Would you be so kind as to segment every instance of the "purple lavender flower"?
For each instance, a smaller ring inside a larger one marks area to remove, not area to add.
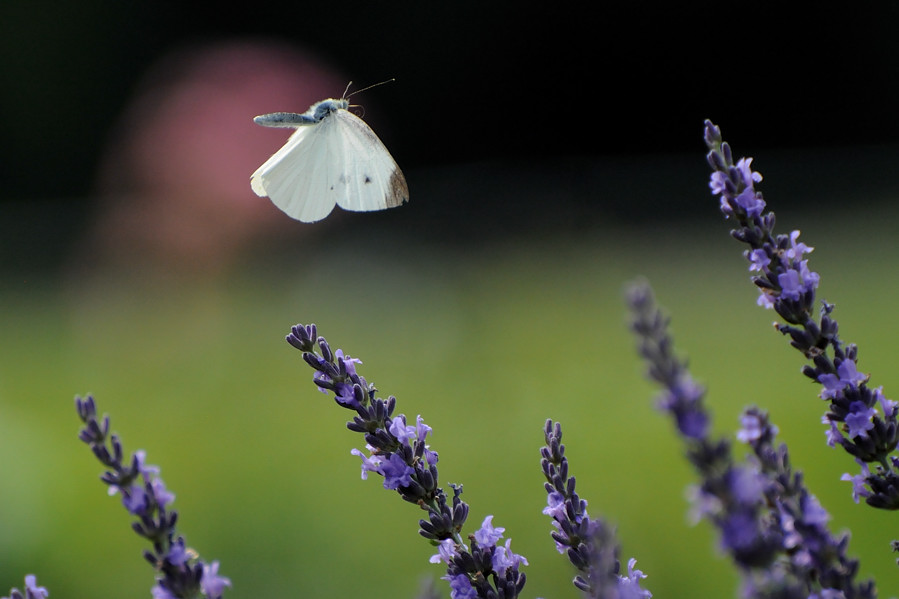
[[[438,549],[438,553],[434,555],[429,559],[430,563],[440,563],[442,562],[448,564],[452,563],[452,561],[458,554],[455,541],[451,538],[444,540],[437,544]]]
[[[618,592],[618,599],[645,599],[651,597],[651,593],[640,586],[640,580],[647,577],[643,572],[635,568],[636,562],[635,557],[628,560],[628,575],[619,577]]]
[[[37,586],[36,576],[30,574],[25,576],[25,592],[23,593],[16,588],[11,589],[9,597],[4,597],[1,599],[45,599],[48,597],[49,593],[46,588]]]
[[[544,429],[546,445],[541,448],[541,465],[546,481],[544,485],[547,495],[547,506],[542,512],[552,518],[555,530],[551,534],[559,553],[566,553],[578,572],[572,583],[589,598],[645,599],[651,597],[651,593],[640,586],[639,579],[645,578],[641,571],[632,569],[637,560],[632,558],[629,562],[628,576],[621,576],[618,556],[620,549],[612,529],[601,520],[591,518],[586,511],[587,501],[579,497],[575,490],[577,480],[568,474],[569,468],[562,439],[561,424],[547,420]]]
[[[503,538],[503,533],[505,532],[505,528],[499,527],[494,527],[492,524],[493,515],[488,515],[483,521],[480,529],[474,533],[475,540],[482,546],[495,546],[499,539]]]
[[[803,374],[822,385],[821,398],[829,401],[829,409],[825,416],[827,442],[830,447],[840,446],[860,464],[874,464],[874,469],[864,467],[861,475],[843,479],[853,481],[853,498],[865,497],[866,504],[883,509],[899,509],[899,457],[895,456],[899,441],[899,425],[895,403],[884,398],[882,390],[868,387],[868,375],[858,372],[858,348],[853,344],[844,345],[838,335],[838,326],[832,315],[834,305],[824,302],[817,318],[812,312],[820,276],[809,269],[805,256],[814,249],[799,241],[799,231],[793,231],[788,235],[774,234],[775,217],[773,212],[765,212],[765,204],[755,186],[763,177],[750,169],[751,159],[743,158],[734,163],[731,148],[722,138],[719,128],[706,120],[705,140],[709,150],[707,157],[713,172],[709,184],[713,194],[720,196],[721,209],[726,218],[737,222],[730,235],[749,246],[746,254],[753,272],[752,282],[760,289],[759,304],[776,311],[787,323],[776,325],[779,331],[790,338],[792,346],[801,351],[812,364],[803,366]],[[858,484],[862,478],[869,491],[862,493]]]
[[[747,572],[761,571],[769,567],[783,551],[781,533],[769,525],[765,517],[761,487],[754,471],[733,463],[728,441],[710,439],[708,431],[709,416],[703,404],[704,391],[692,378],[684,365],[673,353],[673,342],[668,332],[668,320],[657,307],[648,284],[639,281],[629,288],[627,298],[632,314],[632,329],[638,340],[638,351],[647,363],[649,378],[662,385],[662,400],[658,405],[673,417],[687,447],[687,456],[703,480],[695,493],[695,505],[699,515],[708,519],[718,528],[722,549],[730,554],[736,563]],[[704,423],[702,427],[686,428],[682,423],[684,413],[692,414],[691,420]],[[747,429],[746,436],[755,434],[751,429]]]
[[[381,467],[382,461],[377,455],[367,456],[361,451],[355,448],[351,450],[351,454],[360,457],[362,461],[361,472],[361,477],[363,480],[367,480],[369,472],[381,473]],[[369,451],[374,450],[369,445],[368,447]]]
[[[387,461],[383,463],[380,472],[384,477],[384,488],[391,490],[397,489],[400,487],[406,487],[412,485],[412,477],[415,473],[415,469],[408,465],[404,457],[397,453],[391,453]]]
[[[801,474],[790,469],[786,446],[782,445],[775,449],[773,444],[777,430],[764,413],[753,408],[743,413],[737,438],[749,444],[755,455],[747,464],[735,464],[727,441],[683,434],[688,457],[703,479],[696,493],[698,511],[719,529],[722,549],[731,555],[743,572],[743,595],[747,597],[804,597],[837,589],[846,598],[874,598],[873,582],[857,584],[853,581],[859,565],[845,555],[848,537],[834,538],[825,527],[829,516],[803,485]],[[673,399],[661,405],[670,412],[683,402],[676,399],[683,388],[696,389],[685,367],[673,354],[673,342],[667,330],[668,320],[662,316],[647,284],[640,282],[628,289],[628,301],[633,315],[632,328],[638,337],[640,352],[648,363],[650,377],[666,387],[664,393]],[[695,411],[705,413],[701,398],[691,394],[689,400]]]
[[[447,572],[443,579],[449,581],[452,599],[488,599],[517,597],[525,585],[526,578],[519,568],[527,559],[512,552],[508,540],[504,546],[496,546],[505,529],[492,526],[492,516],[487,517],[478,531],[468,537],[470,548],[463,541],[461,531],[469,512],[468,505],[459,499],[463,488],[451,484],[452,500],[438,485],[437,454],[425,442],[432,429],[418,416],[413,427],[403,414],[394,415],[397,399],[391,395],[387,400],[376,397],[377,389],[357,373],[356,366],[360,361],[345,354],[339,349],[333,353],[326,339],[317,335],[315,324],[293,326],[286,340],[303,354],[303,360],[314,369],[313,382],[320,390],[333,393],[337,404],[356,413],[346,428],[364,435],[366,452],[355,448],[350,452],[362,459],[362,479],[372,472],[384,477],[384,487],[395,491],[406,501],[417,505],[427,512],[427,519],[419,520],[419,533],[438,547],[438,553],[430,558],[431,563],[446,563]]]
[[[159,477],[159,467],[145,464],[146,452],[137,450],[128,461],[124,460],[123,448],[117,435],[109,435],[109,416],[104,416],[99,422],[93,397],[75,397],[77,412],[84,425],[78,437],[90,446],[94,454],[108,470],[100,478],[108,486],[110,495],[121,494],[123,506],[139,520],[131,524],[135,532],[152,543],[153,551],[144,551],[144,557],[160,573],[150,592],[155,599],[183,599],[203,596],[209,599],[220,599],[225,587],[231,585],[230,580],[218,575],[218,562],[204,563],[194,551],[186,546],[184,538],[176,535],[177,511],[167,509],[175,498]]]
[[[847,557],[848,535],[834,537],[827,528],[830,516],[804,485],[801,472],[792,470],[786,444],[775,445],[777,427],[770,422],[766,413],[756,408],[746,409],[741,418],[742,427],[738,437],[749,445],[753,451],[754,462],[765,483],[764,493],[767,503],[777,508],[770,513],[778,522],[783,533],[786,562],[784,569],[797,581],[814,581],[814,586],[806,584],[802,592],[822,597],[835,596],[862,598],[874,598],[876,594],[872,580],[856,584],[854,579],[858,570],[858,561]],[[843,595],[831,595],[838,592]]]
[[[179,599],[173,592],[169,590],[160,582],[159,582],[151,588],[151,594],[154,599]]]
[[[504,546],[493,545],[494,549],[491,562],[493,569],[502,577],[507,570],[517,570],[521,564],[528,565],[526,558],[511,551],[511,539],[507,539]]]
[[[225,587],[231,587],[230,579],[223,577],[218,574],[219,562],[216,560],[208,564],[203,564],[203,575],[200,582],[204,595],[210,599],[218,599],[222,597]]]
[[[450,585],[452,599],[475,599],[479,596],[476,590],[472,585],[470,578],[467,574],[461,573],[459,574],[442,576],[441,578],[448,581]]]
[[[845,389],[857,390],[859,385],[865,382],[869,378],[858,372],[855,362],[851,360],[844,360],[837,368],[836,373],[825,373],[818,376],[818,382],[822,384],[824,388],[820,394],[821,399],[834,399]]]
[[[862,461],[858,460],[861,470],[860,474],[852,475],[845,473],[841,476],[841,480],[851,482],[852,484],[852,495],[854,502],[859,503],[861,497],[867,498],[873,493],[867,488],[867,481],[871,474],[868,465]]]

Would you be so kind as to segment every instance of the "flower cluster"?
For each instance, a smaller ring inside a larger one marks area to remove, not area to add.
[[[633,315],[632,328],[638,339],[639,352],[646,361],[650,378],[663,387],[659,407],[671,415],[687,446],[687,456],[702,479],[694,495],[696,514],[710,520],[718,528],[722,549],[731,556],[743,575],[743,597],[834,597],[868,599],[876,596],[872,582],[854,583],[859,564],[845,555],[849,537],[833,538],[825,526],[829,516],[802,484],[802,476],[790,469],[786,446],[773,447],[776,429],[762,412],[752,408],[744,412],[738,438],[752,446],[756,458],[745,463],[737,463],[733,458],[728,440],[711,438],[708,433],[710,417],[703,404],[704,390],[694,382],[684,364],[673,354],[673,341],[668,331],[668,320],[659,309],[647,284],[639,282],[629,288],[627,299]]]
[[[778,330],[790,338],[792,346],[801,351],[812,363],[803,366],[803,373],[824,387],[819,396],[830,403],[822,421],[828,426],[827,437],[829,446],[840,446],[855,459],[861,468],[860,474],[843,476],[853,484],[853,496],[857,503],[862,496],[870,506],[886,509],[899,509],[899,457],[893,455],[899,445],[899,424],[897,420],[897,403],[885,398],[881,387],[871,388],[868,384],[869,376],[858,372],[858,348],[853,344],[844,345],[838,335],[838,326],[832,315],[834,305],[823,302],[818,319],[812,314],[820,276],[809,269],[805,256],[813,249],[798,240],[799,231],[793,231],[788,235],[774,233],[775,217],[755,187],[763,177],[751,169],[752,158],[741,158],[735,164],[730,146],[723,141],[719,127],[705,121],[705,140],[709,150],[707,157],[712,170],[710,185],[712,193],[719,196],[721,211],[739,225],[730,232],[734,238],[748,245],[745,255],[754,274],[751,281],[760,289],[759,304],[776,311],[788,324],[777,324]]]
[[[186,547],[183,536],[176,536],[177,512],[168,508],[175,498],[167,489],[159,476],[158,467],[145,464],[145,451],[137,451],[126,461],[118,435],[109,435],[109,416],[98,421],[95,400],[89,395],[86,399],[76,398],[77,412],[84,425],[78,437],[90,446],[95,456],[108,469],[100,478],[108,486],[110,495],[120,494],[125,509],[139,519],[131,525],[135,532],[152,543],[153,551],[145,550],[144,557],[159,573],[155,585],[151,590],[154,599],[191,599],[201,597],[220,599],[226,586],[230,586],[230,580],[218,574],[218,562],[204,563],[193,549]]]
[[[327,341],[318,335],[315,325],[297,324],[285,340],[302,353],[304,361],[314,369],[313,382],[324,393],[332,392],[337,404],[356,413],[346,428],[365,435],[366,453],[356,448],[350,452],[362,459],[362,479],[372,472],[384,477],[384,488],[396,491],[405,501],[416,504],[428,513],[427,519],[419,520],[419,534],[438,547],[438,553],[431,558],[432,563],[444,562],[453,599],[489,599],[518,597],[527,580],[519,567],[528,561],[511,551],[509,539],[504,545],[497,545],[505,529],[493,527],[491,515],[487,517],[478,531],[469,537],[470,547],[463,542],[461,531],[469,512],[469,506],[461,500],[462,487],[451,484],[452,500],[438,485],[437,455],[425,441],[431,430],[418,415],[413,426],[403,414],[394,415],[397,399],[391,395],[387,400],[376,397],[377,389],[357,373],[356,367],[361,361],[344,354],[342,350],[332,351]]]
[[[646,577],[641,571],[635,569],[636,559],[631,558],[628,563],[628,574],[621,577],[618,556],[620,549],[613,530],[602,520],[591,518],[586,511],[587,501],[579,497],[575,489],[576,483],[574,476],[568,476],[569,468],[562,439],[561,424],[547,419],[544,429],[545,446],[541,448],[541,466],[546,479],[547,505],[543,512],[552,518],[555,529],[552,535],[559,553],[566,553],[579,573],[572,583],[590,599],[646,599],[653,595],[640,587],[640,579]]]

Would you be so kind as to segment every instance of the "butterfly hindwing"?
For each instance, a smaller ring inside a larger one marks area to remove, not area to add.
[[[306,222],[313,222],[323,219],[332,211],[336,201],[336,195],[327,192],[328,185],[321,177],[323,168],[327,168],[328,138],[320,128],[325,122],[298,127],[284,146],[254,173],[250,183],[257,195],[268,196],[276,206],[293,218]]]

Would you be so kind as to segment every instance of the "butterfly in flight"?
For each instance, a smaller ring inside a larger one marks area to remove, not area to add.
[[[348,110],[350,106],[346,92],[341,99],[326,99],[314,104],[303,114],[281,112],[256,116],[253,121],[262,126],[297,129],[283,146],[251,175],[251,187],[259,197],[269,197],[276,206],[294,219],[311,223],[325,218],[336,205],[351,211],[376,211],[398,206],[409,200],[408,186],[402,172],[382,142],[364,121]]]

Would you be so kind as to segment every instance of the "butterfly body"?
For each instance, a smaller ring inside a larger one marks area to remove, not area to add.
[[[350,211],[373,211],[397,206],[409,200],[408,187],[402,172],[381,141],[364,121],[349,111],[349,102],[345,99],[326,99],[315,104],[305,113],[274,113],[255,117],[253,121],[262,126],[296,128],[283,147],[251,175],[251,187],[257,195],[270,198],[276,206],[293,218],[306,222],[315,222],[327,216],[336,204]]]

